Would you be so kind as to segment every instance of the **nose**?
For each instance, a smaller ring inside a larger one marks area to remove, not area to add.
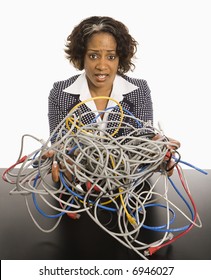
[[[96,69],[102,71],[106,69],[107,69],[107,62],[105,58],[100,58],[97,63],[96,65]]]

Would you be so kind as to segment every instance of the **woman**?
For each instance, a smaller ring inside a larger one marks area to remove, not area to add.
[[[153,121],[153,114],[151,97],[149,88],[145,80],[130,78],[123,74],[134,68],[132,60],[136,52],[137,43],[128,32],[127,28],[120,22],[108,17],[99,17],[95,16],[84,20],[77,26],[73,30],[67,39],[66,50],[67,57],[77,70],[85,70],[83,73],[72,77],[66,80],[55,83],[49,97],[49,116],[50,132],[52,132],[58,124],[77,103],[91,97],[104,96],[111,97],[120,102],[122,106],[138,118],[144,121]],[[86,105],[85,110],[103,110],[115,104],[107,99],[96,99]],[[92,120],[88,119],[85,124]]]
[[[77,104],[85,100],[92,98],[92,100],[82,105],[81,112],[88,112],[102,111],[112,107],[111,112],[117,112],[119,107],[115,105],[115,100],[121,105],[123,109],[144,122],[153,125],[153,110],[150,90],[146,81],[142,79],[132,78],[124,74],[130,70],[134,70],[135,67],[132,61],[137,50],[137,42],[129,33],[127,27],[122,23],[110,17],[104,17],[94,16],[86,19],[79,23],[68,37],[65,51],[67,55],[67,59],[73,64],[75,68],[83,72],[66,80],[55,83],[49,95],[49,119],[50,133],[54,132],[58,125]],[[103,129],[114,129],[120,117],[118,114],[101,114],[101,118],[97,118],[97,122],[102,122],[109,121],[110,125]],[[96,116],[95,114],[87,114],[80,119],[84,125],[91,123]],[[114,137],[127,135],[129,130],[120,128]],[[133,119],[129,118],[126,122],[135,127],[137,126]],[[173,140],[174,145],[174,149],[179,147],[179,142]],[[169,166],[172,166],[172,161],[169,161]],[[160,138],[156,135],[156,139]]]

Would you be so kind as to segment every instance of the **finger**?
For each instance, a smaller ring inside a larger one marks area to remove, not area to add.
[[[179,141],[171,138],[167,138],[169,139],[169,144],[166,146],[170,149],[176,149],[180,148],[181,144]]]
[[[55,153],[55,151],[51,150],[48,151],[42,155],[43,160],[44,159],[53,157]]]
[[[59,163],[58,165],[57,161],[54,161],[52,165],[52,178],[54,182],[58,182],[60,177],[59,176]]]
[[[63,173],[70,182],[74,181],[73,180],[73,176],[66,168],[64,164],[65,163],[60,162],[61,169],[65,169],[63,171]]]
[[[175,165],[175,161],[174,160],[170,160],[168,163],[167,168],[167,173],[169,177],[172,176],[172,175],[174,171],[173,165],[174,166]]]
[[[158,133],[159,134],[157,134],[151,139],[155,141],[160,139],[161,137],[162,139],[162,135]]]

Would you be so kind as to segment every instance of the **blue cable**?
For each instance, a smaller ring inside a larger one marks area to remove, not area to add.
[[[183,161],[180,159],[179,162],[193,168],[194,169],[206,175],[208,174],[208,172],[197,167],[187,162]],[[173,158],[175,159],[174,155]]]
[[[178,228],[174,228],[166,229],[166,223],[165,225],[157,226],[150,226],[143,224],[142,227],[146,229],[161,232],[174,232],[183,231],[189,228],[190,225],[189,225],[182,227]],[[161,204],[147,204],[143,207],[147,208],[148,207],[157,207],[168,208],[165,205]],[[173,209],[169,208],[169,210],[173,215],[172,219],[171,219],[169,224],[172,225],[176,218],[176,215]],[[138,210],[141,211],[141,208]]]
[[[82,200],[85,198],[82,196],[70,189],[66,183],[62,172],[60,172],[60,178],[63,184],[68,191],[75,196]],[[98,204],[97,206],[100,208],[102,208],[102,209],[114,212],[118,211],[117,210],[116,208],[112,208],[108,207]],[[89,203],[94,205],[94,202],[89,200]]]
[[[38,167],[38,163],[33,163],[32,166],[33,168],[37,168]],[[36,156],[38,155],[39,151],[35,153],[32,159],[33,160],[35,160]]]
[[[177,228],[165,229],[163,228],[167,226],[166,225],[158,226],[153,227],[142,224],[143,227],[144,228],[155,231],[164,232],[171,232],[184,231],[190,227],[191,223],[190,224],[183,227]],[[194,215],[194,214],[190,206],[186,200],[179,191],[176,186],[170,178],[169,176],[168,178],[170,182],[174,188],[175,190],[185,203],[189,210],[191,214],[193,221]],[[157,206],[159,207],[168,208],[164,205],[160,204],[147,204],[143,207],[147,208],[148,207],[153,207]],[[171,218],[170,223],[171,225],[174,221],[176,217],[176,215],[174,211],[170,208],[169,209],[169,210],[173,215],[172,220]],[[131,213],[135,219],[136,218],[132,213]],[[141,211],[141,208],[138,210]],[[133,212],[130,210],[129,208],[130,212]]]
[[[129,115],[135,117],[131,112],[124,108],[123,107],[123,111],[124,111]],[[135,121],[138,125],[140,127],[144,126],[141,124],[143,123],[140,123],[136,118]]]
[[[167,225],[155,226],[151,227],[153,226],[148,226],[143,224],[143,228],[150,229],[148,230],[161,231],[167,232],[170,230],[164,229],[162,228],[166,228]],[[145,208],[152,207],[157,207],[166,208],[168,207],[162,204],[155,203],[153,204],[147,204],[143,207]],[[169,210],[172,214],[173,215],[172,219],[171,219],[169,224],[171,224],[175,221],[176,215],[174,211],[172,210],[174,209],[169,208]],[[141,211],[141,208],[138,210]]]
[[[75,151],[78,147],[78,145],[74,146],[71,150],[69,150],[67,154],[69,155]]]
[[[185,203],[189,210],[191,214],[192,220],[194,219],[194,214],[191,208],[191,207],[187,201],[182,195],[179,191],[178,189],[171,178],[169,176],[168,179],[175,190],[180,197]],[[185,229],[185,230],[189,228],[191,224],[191,222],[188,226],[184,227]]]
[[[118,108],[118,105],[115,106],[106,108],[103,112],[101,112],[94,118],[92,123],[98,119],[103,113],[104,115],[104,112],[112,109]],[[131,112],[124,108],[122,108],[124,112],[125,111],[128,115],[135,117]],[[139,127],[142,127],[142,125],[136,118],[135,120]]]
[[[113,107],[109,107],[107,108],[102,112],[101,112],[95,117],[91,123],[97,122],[96,121],[102,114],[104,114],[104,112],[115,108],[117,106]]]
[[[174,188],[177,193],[185,203],[191,213],[191,214],[193,220],[194,215],[192,210],[188,202],[187,201],[182,195],[179,191],[178,189],[171,178],[169,176],[168,179],[169,180],[171,184]]]

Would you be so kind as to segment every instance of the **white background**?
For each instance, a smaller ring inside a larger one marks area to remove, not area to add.
[[[26,132],[47,140],[49,134],[47,114],[48,108],[48,96],[54,82],[65,79],[78,72],[72,67],[66,59],[63,51],[66,38],[72,30],[82,19],[94,15],[107,15],[123,22],[127,25],[131,34],[139,43],[135,72],[129,74],[135,77],[146,79],[151,89],[154,106],[155,127],[159,119],[162,123],[165,134],[179,140],[182,144],[180,151],[183,160],[204,169],[211,168],[211,154],[209,144],[211,111],[209,97],[211,90],[210,74],[211,70],[211,52],[210,33],[211,22],[209,0],[132,0],[128,1],[108,0],[104,1],[90,0],[79,0],[75,1],[67,0],[6,0],[0,0],[0,54],[1,92],[0,115],[1,133],[0,156],[0,167],[8,167],[15,162],[19,154],[21,137]],[[30,140],[25,146],[25,154],[32,152],[36,145]]]

